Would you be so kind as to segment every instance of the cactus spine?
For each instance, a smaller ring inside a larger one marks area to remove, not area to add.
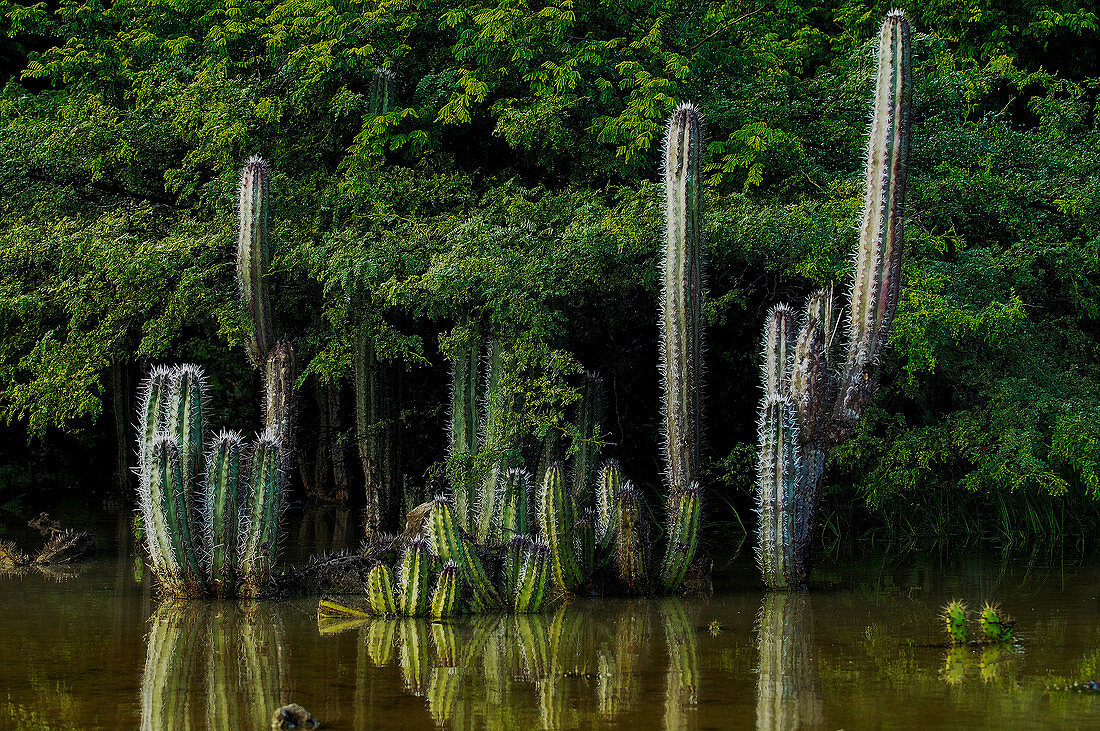
[[[969,631],[967,619],[968,609],[964,602],[953,600],[944,608],[942,617],[949,640],[954,645],[965,645],[969,638]]]
[[[902,11],[889,11],[880,31],[873,115],[867,149],[865,202],[850,294],[848,339],[845,361],[839,372],[834,363],[833,338],[837,323],[830,290],[817,291],[808,299],[797,334],[791,310],[781,304],[769,313],[764,342],[763,372],[764,392],[760,410],[757,493],[758,525],[757,559],[767,585],[774,590],[804,586],[810,569],[813,532],[816,528],[821,479],[829,450],[850,435],[872,393],[879,357],[886,344],[900,292],[903,245],[903,212],[910,122],[911,72],[910,27]]]

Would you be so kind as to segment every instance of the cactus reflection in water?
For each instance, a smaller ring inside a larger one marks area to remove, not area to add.
[[[899,296],[903,249],[903,214],[910,123],[911,71],[910,26],[903,12],[890,10],[881,28],[878,51],[878,70],[866,159],[865,201],[850,293],[847,352],[840,364],[835,339],[841,317],[834,309],[831,289],[818,291],[809,297],[797,332],[794,313],[787,305],[778,305],[768,314],[763,347],[763,397],[759,413],[757,504],[759,517],[757,560],[766,584],[771,589],[798,589],[808,578],[823,471],[829,450],[850,436],[873,392],[879,361],[888,339]]]
[[[202,603],[168,601],[161,604],[151,617],[146,659],[141,688],[142,730],[154,731],[198,728],[217,729],[266,728],[272,711],[288,701],[283,695],[287,664],[280,621],[272,608],[257,604],[239,605],[222,602]]]
[[[824,720],[822,700],[818,690],[816,661],[813,655],[814,623],[810,597],[804,594],[782,592],[768,594],[764,597],[757,623],[757,645],[759,656],[757,695],[757,729],[789,729],[821,726]]]
[[[699,678],[697,630],[680,600],[668,599],[658,605],[637,601],[602,607],[598,616],[564,605],[552,615],[473,615],[441,622],[424,619],[360,619],[344,628],[358,626],[360,646],[358,676],[363,684],[377,676],[370,667],[397,667],[406,692],[424,699],[435,723],[452,728],[578,728],[597,716],[605,723],[613,723],[638,710],[644,701],[641,678],[648,668],[647,658],[668,658],[665,715],[667,728],[689,728],[695,724]],[[664,630],[657,634],[650,629],[656,621]]]

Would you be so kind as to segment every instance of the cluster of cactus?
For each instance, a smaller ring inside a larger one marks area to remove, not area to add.
[[[164,594],[177,597],[228,596],[260,596],[268,591],[278,543],[277,529],[282,503],[286,457],[283,445],[270,428],[259,434],[249,450],[240,433],[223,430],[207,442],[203,469],[203,446],[205,438],[206,383],[201,369],[191,364],[154,368],[142,384],[138,449],[139,475],[138,495],[146,547],[152,568]]]
[[[1013,642],[1015,622],[1005,616],[998,605],[986,602],[978,613],[978,620],[983,640],[974,641],[978,644],[985,643],[1005,644]],[[971,613],[964,601],[952,600],[945,607],[941,616],[949,642],[953,645],[965,645],[970,643],[970,635],[969,622]]]
[[[617,581],[627,592],[676,591],[684,581],[697,550],[703,496],[697,480],[700,456],[701,422],[700,396],[702,287],[700,225],[702,127],[700,113],[693,104],[678,105],[667,126],[664,161],[666,216],[661,317],[665,456],[667,467],[667,548],[658,571],[652,572],[649,552],[651,529],[639,496],[614,461],[597,470],[602,423],[602,386],[598,375],[585,374],[578,411],[572,478],[568,482],[558,459],[556,434],[546,433],[535,477],[538,533],[548,546],[554,584],[561,592],[574,592],[592,581],[595,572],[613,565]],[[476,342],[460,349],[454,360],[450,431],[450,472],[457,523],[479,542],[499,546],[509,535],[506,522],[520,472],[507,459],[517,452],[506,418],[511,406],[502,387],[502,352],[499,342],[490,343],[486,357],[484,408],[479,420],[478,395],[479,348]]]
[[[251,323],[246,351],[252,364],[263,371],[264,383],[264,427],[249,450],[239,432],[223,431],[208,441],[204,462],[206,385],[202,370],[196,365],[156,366],[141,384],[138,420],[138,499],[147,550],[154,574],[166,595],[179,597],[261,595],[268,591],[278,543],[278,525],[292,442],[295,368],[292,344],[274,339],[266,280],[271,261],[269,226],[270,171],[262,159],[253,156],[244,167],[240,181],[237,280]]]
[[[774,589],[795,589],[805,584],[810,568],[813,533],[816,527],[821,480],[829,450],[850,435],[873,391],[879,358],[885,348],[899,297],[903,247],[903,211],[910,130],[911,65],[910,26],[901,10],[889,11],[880,32],[877,77],[867,154],[865,203],[849,301],[847,350],[843,364],[839,364],[834,341],[840,317],[834,310],[831,288],[813,293],[808,300],[797,328],[793,311],[786,305],[775,306],[768,315],[763,346],[764,393],[759,414],[757,503],[759,517],[757,559],[767,585]]]
[[[439,619],[465,613],[477,614],[509,611],[522,614],[541,611],[549,595],[551,566],[550,550],[544,542],[519,532],[526,521],[526,485],[519,484],[520,496],[514,500],[508,540],[503,546],[503,562],[479,553],[478,546],[459,525],[450,500],[442,495],[430,503],[421,534],[408,541],[401,550],[395,569],[379,561],[368,571],[366,591],[368,601],[367,614],[379,616],[429,617]],[[319,612],[329,616],[356,615],[356,611],[329,599],[322,599]],[[509,477],[508,483],[522,483],[522,478]]]

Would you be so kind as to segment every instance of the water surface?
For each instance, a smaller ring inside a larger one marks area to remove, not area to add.
[[[404,728],[787,728],[1100,726],[1100,695],[1070,690],[1071,683],[1100,679],[1100,629],[1097,600],[1100,564],[1040,556],[1030,558],[982,556],[827,561],[816,577],[822,588],[810,593],[767,595],[758,588],[747,555],[722,568],[709,599],[575,600],[539,616],[467,617],[451,621],[401,620],[335,621],[316,618],[316,598],[280,602],[159,602],[119,523],[99,525],[100,554],[78,569],[0,576],[0,727],[38,729],[149,728],[265,728],[273,710],[287,701],[301,703],[331,729]],[[950,598],[999,601],[1018,622],[1015,646],[945,649],[936,614]],[[312,517],[292,530],[292,559],[346,541],[346,528]]]

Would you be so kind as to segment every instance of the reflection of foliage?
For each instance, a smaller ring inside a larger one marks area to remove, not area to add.
[[[267,726],[271,711],[280,706],[286,666],[281,624],[272,607],[218,603],[164,602],[151,617],[145,668],[142,681],[142,728],[152,731],[201,727],[212,729],[260,728]]]

